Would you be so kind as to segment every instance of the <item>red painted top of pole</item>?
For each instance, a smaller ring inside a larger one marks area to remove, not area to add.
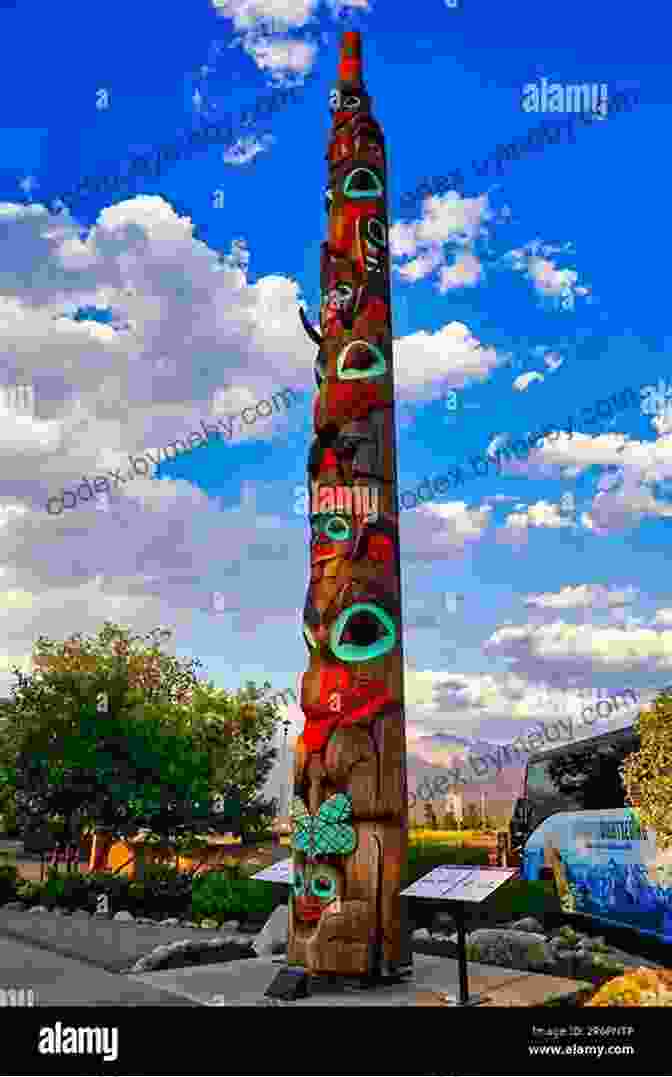
[[[339,68],[339,80],[345,83],[359,85],[363,85],[362,53],[361,38],[359,31],[348,31],[343,33],[341,45]]]

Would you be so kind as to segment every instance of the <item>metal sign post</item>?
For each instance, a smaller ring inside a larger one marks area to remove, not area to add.
[[[402,892],[402,896],[446,901],[456,921],[458,941],[459,997],[441,995],[449,1003],[456,1006],[478,1005],[490,1000],[487,995],[469,995],[467,969],[465,914],[467,903],[481,903],[503,884],[518,874],[517,869],[479,868],[461,868],[446,866],[437,868]]]

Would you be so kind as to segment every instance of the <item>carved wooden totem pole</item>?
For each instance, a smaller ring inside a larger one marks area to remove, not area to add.
[[[399,898],[408,834],[405,737],[402,674],[401,603],[384,134],[370,113],[370,100],[363,83],[360,34],[347,31],[342,38],[338,87],[331,92],[333,123],[328,153],[329,179],[326,194],[328,241],[322,245],[320,333],[300,313],[306,331],[320,349],[314,366],[318,391],[314,408],[315,435],[308,461],[311,577],[305,604],[303,629],[310,657],[300,694],[306,724],[296,746],[293,813],[293,885],[290,903],[288,961],[311,972],[378,980],[410,972],[411,956]]]

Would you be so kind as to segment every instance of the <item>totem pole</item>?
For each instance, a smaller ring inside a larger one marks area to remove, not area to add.
[[[305,330],[319,349],[314,368],[318,391],[314,408],[315,436],[308,459],[311,571],[302,629],[309,652],[309,669],[302,677],[301,704],[306,722],[295,753],[292,850],[293,876],[289,916],[288,963],[314,974],[335,974],[378,981],[410,973],[411,953],[399,896],[408,840],[405,731],[404,726],[398,512],[384,139],[363,83],[360,34],[346,31],[342,37],[338,87],[331,92],[332,130],[328,153],[329,179],[326,194],[328,241],[322,245],[320,332],[300,313]]]

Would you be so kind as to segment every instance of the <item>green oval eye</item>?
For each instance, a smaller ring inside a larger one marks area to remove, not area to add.
[[[303,631],[304,637],[309,648],[312,649],[316,648],[317,644],[312,632],[309,626],[304,623],[303,627]]]
[[[342,613],[333,625],[330,636],[331,649],[335,656],[345,662],[356,662],[367,661],[383,656],[393,649],[397,640],[397,630],[394,622],[387,612],[373,603],[357,603]]]
[[[382,196],[383,192],[382,183],[371,169],[361,167],[353,170],[347,177],[344,184],[343,193],[346,197],[353,199],[374,199]]]
[[[326,525],[326,533],[328,537],[334,541],[346,541],[350,539],[352,535],[352,529],[348,521],[341,517],[335,516],[328,518]]]
[[[374,345],[364,340],[357,340],[349,343],[338,356],[337,365],[337,374],[340,380],[353,380],[383,376],[387,370],[387,363],[381,350]]]
[[[336,880],[327,875],[320,875],[312,880],[310,888],[312,893],[321,900],[329,900],[336,896]]]

